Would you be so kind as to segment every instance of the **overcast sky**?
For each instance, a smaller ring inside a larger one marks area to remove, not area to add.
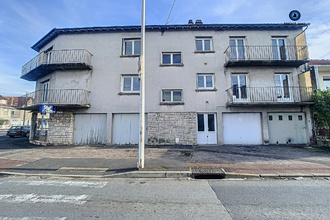
[[[31,82],[20,79],[21,67],[38,54],[30,47],[53,28],[102,26],[127,25],[141,25],[141,0],[0,0],[0,95],[11,96],[19,96],[34,91],[35,82]],[[187,24],[189,19],[202,19],[204,23],[278,23],[291,22],[288,15],[291,10],[298,10],[301,14],[301,18],[298,22],[312,23],[306,32],[310,59],[330,59],[330,0],[310,0],[306,1],[298,0],[194,0],[176,0],[170,19],[170,24]],[[146,24],[165,24],[174,0],[146,0]]]

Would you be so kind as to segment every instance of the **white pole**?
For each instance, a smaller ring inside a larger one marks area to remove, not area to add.
[[[140,66],[140,125],[139,146],[139,160],[138,164],[139,168],[144,168],[144,157],[145,137],[145,61],[144,56],[145,58],[145,0],[142,0],[142,9],[141,30],[141,45]]]

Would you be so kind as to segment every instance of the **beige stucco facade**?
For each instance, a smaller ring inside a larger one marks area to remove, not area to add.
[[[301,33],[302,29],[284,30],[263,29],[259,30],[252,29],[224,30],[211,29],[201,30],[197,29],[169,30],[164,29],[150,30],[146,32],[146,105],[148,137],[150,144],[183,144],[194,145],[198,144],[198,114],[215,114],[215,131],[216,144],[224,144],[223,137],[225,126],[222,119],[223,113],[257,113],[261,114],[262,144],[269,144],[268,113],[273,112],[293,113],[301,112],[306,118],[306,144],[312,139],[312,127],[309,106],[304,104],[290,103],[266,103],[254,105],[237,106],[228,106],[228,91],[232,86],[232,75],[245,75],[246,87],[275,87],[275,74],[286,74],[288,78],[290,87],[300,87],[298,76],[303,70],[303,66],[281,65],[244,65],[233,67],[226,67],[226,51],[230,44],[231,39],[243,39],[245,46],[272,46],[272,38],[284,38],[286,45],[295,45],[295,37]],[[85,49],[92,55],[91,62],[92,70],[56,70],[36,80],[36,90],[41,90],[44,82],[48,82],[48,89],[80,89],[90,91],[90,104],[87,108],[63,109],[59,111],[68,112],[73,115],[68,121],[70,129],[74,129],[74,114],[106,114],[106,144],[113,144],[114,125],[113,118],[115,114],[139,114],[139,93],[123,93],[123,76],[138,76],[138,70],[139,56],[123,56],[123,40],[128,39],[135,39],[140,38],[140,31],[118,31],[88,33],[60,34],[45,44],[39,52],[46,51],[50,46],[54,50]],[[181,90],[182,102],[173,104],[174,103],[162,103],[162,90]],[[162,65],[162,53],[181,53],[181,65]],[[198,78],[201,74],[213,76],[213,89],[198,89]],[[196,51],[196,39],[205,39],[211,40],[211,51]],[[166,130],[167,134],[159,131],[158,121],[167,119],[178,123],[163,123],[162,131]],[[48,138],[48,144],[60,144],[61,142],[53,138]],[[65,144],[74,143],[74,138],[65,139]],[[245,49],[246,57],[249,49]],[[75,136],[73,131],[68,134]],[[157,133],[153,128],[158,128]],[[50,125],[49,130],[54,129]]]

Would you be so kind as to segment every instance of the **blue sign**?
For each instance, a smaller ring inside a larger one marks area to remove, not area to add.
[[[295,10],[291,11],[289,14],[289,18],[294,21],[298,21],[300,19],[301,15],[299,11]]]
[[[40,105],[39,110],[40,113],[43,113],[56,114],[57,110],[56,107],[49,105]]]

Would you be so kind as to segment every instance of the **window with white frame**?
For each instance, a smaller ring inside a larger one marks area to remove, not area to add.
[[[140,55],[141,53],[141,40],[139,39],[124,39],[123,42],[123,55],[128,56],[136,55]]]
[[[323,88],[324,90],[329,89],[330,89],[330,76],[323,76]]]
[[[231,60],[237,61],[238,60],[245,60],[245,51],[244,42],[244,38],[231,38],[230,41],[230,48],[231,52],[230,55]]]
[[[202,38],[204,37],[196,37],[196,50],[197,52],[212,51],[212,38],[210,37]]]
[[[182,64],[181,53],[182,52],[169,53],[171,52],[163,52],[162,55],[162,64],[165,65],[178,65]]]
[[[197,89],[214,89],[214,74],[197,74]]]
[[[163,103],[182,103],[182,90],[162,90],[162,95],[161,99]]]
[[[122,76],[122,89],[121,89],[123,93],[139,93],[140,91],[140,81],[138,76],[136,75],[132,76],[130,75],[124,76],[126,75]]]

